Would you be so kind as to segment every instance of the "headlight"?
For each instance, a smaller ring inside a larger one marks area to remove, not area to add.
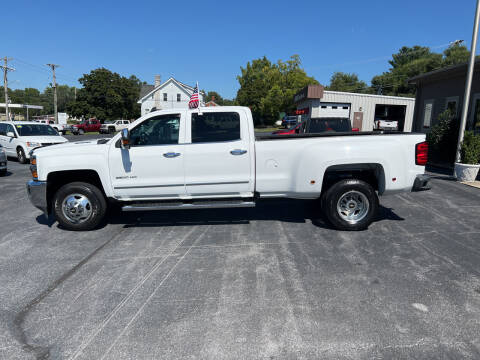
[[[27,147],[40,147],[41,145],[41,143],[35,142],[27,142],[26,145],[27,143]]]

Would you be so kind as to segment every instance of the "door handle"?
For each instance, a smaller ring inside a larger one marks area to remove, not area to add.
[[[172,152],[167,152],[169,153],[164,153],[163,156],[167,158],[173,158],[177,157],[181,155],[180,153]]]
[[[248,150],[238,149],[235,149],[230,151],[230,153],[233,155],[242,155],[248,152],[246,151]]]

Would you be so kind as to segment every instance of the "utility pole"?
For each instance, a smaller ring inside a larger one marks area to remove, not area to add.
[[[5,106],[6,120],[8,121],[10,120],[9,115],[9,110],[8,103],[9,105],[8,94],[8,79],[7,75],[8,71],[15,71],[15,69],[10,67],[8,67],[8,61],[12,59],[5,56],[3,59],[4,63],[4,65],[0,65],[0,66],[3,70],[4,74],[3,81],[4,79],[4,84],[5,102]]]
[[[54,111],[55,123],[58,124],[57,102],[57,88],[55,72],[55,68],[59,67],[59,65],[55,64],[45,64],[48,66],[52,69],[53,78],[53,82],[54,96]]]
[[[463,141],[465,128],[467,120],[468,111],[470,99],[471,88],[475,62],[475,56],[478,37],[479,24],[480,16],[480,0],[477,0],[477,5],[474,23],[470,56],[467,77],[465,85],[465,91],[462,111],[460,127],[457,146],[456,162],[460,162],[461,158],[461,145]]]

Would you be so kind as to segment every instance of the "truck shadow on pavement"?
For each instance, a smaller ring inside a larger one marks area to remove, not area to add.
[[[312,201],[298,200],[276,199],[259,202],[255,208],[225,209],[204,209],[195,211],[189,210],[158,211],[142,212],[128,212],[116,211],[111,213],[107,219],[107,224],[123,224],[125,228],[200,225],[244,224],[248,224],[252,221],[280,221],[290,223],[306,223],[308,219],[316,226],[327,229],[334,229],[321,213],[318,207],[318,202]],[[376,220],[377,222],[384,220],[403,221],[404,219],[396,214],[392,209],[380,205]]]

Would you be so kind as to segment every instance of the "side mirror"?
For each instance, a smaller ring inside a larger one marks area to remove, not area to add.
[[[130,134],[128,129],[127,128],[123,128],[121,132],[121,142],[122,148],[127,149],[131,148],[130,147]]]
[[[12,132],[8,132],[7,131],[6,136],[13,138],[15,137],[15,134]]]

